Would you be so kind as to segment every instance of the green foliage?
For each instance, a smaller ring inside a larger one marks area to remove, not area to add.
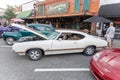
[[[14,8],[11,6],[7,5],[7,9],[5,10],[4,15],[3,17],[7,19],[9,22],[10,20],[10,19],[15,17]]]
[[[2,17],[4,16],[0,16],[0,19],[4,18]]]

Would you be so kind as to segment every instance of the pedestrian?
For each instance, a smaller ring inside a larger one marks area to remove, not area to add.
[[[99,36],[100,38],[101,34],[101,30],[100,25],[99,27],[98,25],[96,30],[97,36]]]
[[[114,35],[115,33],[115,26],[114,28],[113,23],[110,23],[110,25],[106,32],[105,37],[108,43],[108,47],[111,48],[112,48]]]

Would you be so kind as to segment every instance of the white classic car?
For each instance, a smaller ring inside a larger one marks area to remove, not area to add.
[[[89,56],[94,54],[96,49],[99,48],[103,48],[107,46],[107,42],[104,40],[100,38],[94,37],[96,36],[89,35],[85,33],[77,31],[69,30],[57,30],[50,35],[46,37],[46,36],[39,33],[34,30],[29,29],[24,26],[14,25],[16,26],[24,28],[24,29],[32,32],[38,36],[34,37],[33,38],[34,41],[31,40],[26,42],[16,43],[12,46],[12,49],[16,54],[21,55],[25,55],[31,60],[35,60],[33,61],[41,59],[43,55],[59,54],[72,53],[76,53],[81,52],[86,55]]]

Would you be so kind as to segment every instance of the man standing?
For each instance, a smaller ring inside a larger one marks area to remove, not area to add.
[[[115,32],[115,26],[114,28],[113,23],[110,23],[110,26],[107,30],[105,36],[107,40],[108,44],[108,47],[111,48],[112,48],[113,40]]]

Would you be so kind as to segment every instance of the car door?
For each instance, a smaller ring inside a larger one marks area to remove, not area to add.
[[[81,36],[80,34],[68,33],[63,33],[60,35],[61,36],[57,38],[59,39],[54,40],[52,46],[52,48],[53,54],[57,54],[66,53],[81,52],[83,49],[83,42],[84,36],[83,35]],[[80,39],[80,37],[77,39],[72,39],[72,35],[77,35],[82,37]],[[66,35],[66,39],[65,36],[64,35]],[[71,40],[70,38],[71,36]]]

